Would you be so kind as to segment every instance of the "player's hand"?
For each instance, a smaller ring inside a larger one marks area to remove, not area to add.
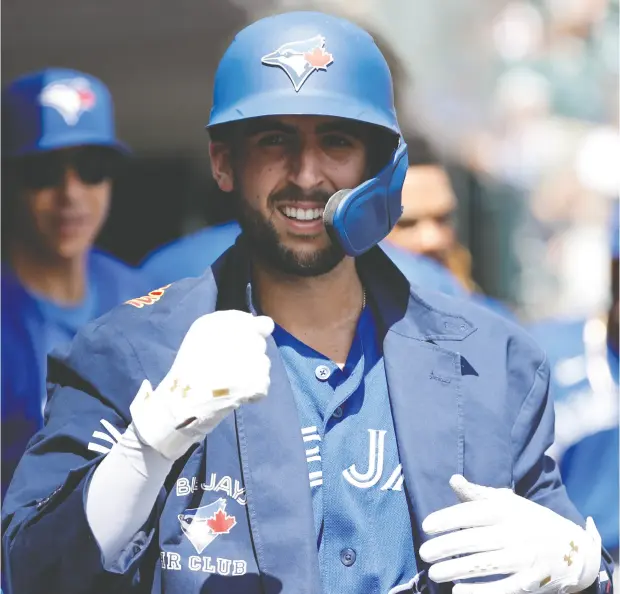
[[[429,570],[429,579],[439,583],[473,578],[473,583],[461,583],[454,586],[453,594],[490,594],[573,593],[582,591],[593,584],[599,572],[601,557],[601,539],[592,519],[588,518],[585,530],[549,509],[515,494],[509,489],[499,489],[470,484],[462,475],[454,475],[449,483],[462,503],[430,514],[423,522],[422,529],[429,535],[444,534],[422,544],[419,552],[422,559],[432,564]],[[475,577],[508,575],[491,583],[476,583]]]
[[[144,443],[160,452],[164,457],[174,461],[184,454],[192,444],[201,442],[223,418],[242,404],[254,401],[266,396],[270,383],[270,361],[266,354],[266,338],[273,332],[274,322],[266,316],[255,317],[241,311],[221,311],[199,317],[191,326],[184,338],[169,372],[154,391],[148,379],[144,381],[130,408],[133,424],[139,439]]]

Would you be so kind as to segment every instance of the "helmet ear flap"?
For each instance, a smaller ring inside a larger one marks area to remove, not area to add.
[[[334,219],[339,205],[351,194],[352,190],[348,189],[343,189],[332,195],[325,206],[323,214],[323,220],[328,234],[332,240],[337,243],[340,243],[340,238],[334,224]]]
[[[402,202],[401,197],[402,187],[408,166],[407,147],[402,140],[388,164],[376,176],[353,189],[340,190],[331,197],[325,208],[323,217],[327,231],[331,238],[341,246],[347,255],[356,257],[366,252],[386,237],[402,214]]]

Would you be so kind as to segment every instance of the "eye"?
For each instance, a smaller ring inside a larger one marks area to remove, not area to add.
[[[402,218],[397,221],[396,226],[401,229],[408,229],[412,228],[416,226],[418,222],[418,220],[414,219],[402,219]]]
[[[324,145],[329,148],[346,148],[354,146],[352,140],[348,137],[342,134],[328,134],[324,135],[322,140]]]
[[[449,225],[453,224],[455,218],[455,214],[452,212],[442,215],[438,216],[435,220],[436,220],[437,224],[444,225]]]
[[[281,146],[285,144],[287,140],[284,134],[280,133],[268,133],[258,138],[258,145],[264,147]]]

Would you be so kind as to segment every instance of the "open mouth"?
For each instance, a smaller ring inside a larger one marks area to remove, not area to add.
[[[324,208],[303,208],[287,206],[283,206],[278,209],[283,215],[289,219],[297,221],[306,222],[306,221],[310,222],[322,220]]]

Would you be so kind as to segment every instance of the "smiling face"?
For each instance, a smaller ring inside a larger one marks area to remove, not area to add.
[[[235,129],[229,142],[211,143],[211,160],[214,177],[223,191],[232,192],[237,203],[239,221],[248,240],[251,252],[265,264],[281,272],[299,276],[314,276],[330,272],[344,257],[344,252],[328,235],[323,220],[323,210],[330,197],[339,190],[353,188],[369,177],[368,143],[370,131],[366,125],[338,118],[315,116],[282,116],[250,120]]]

